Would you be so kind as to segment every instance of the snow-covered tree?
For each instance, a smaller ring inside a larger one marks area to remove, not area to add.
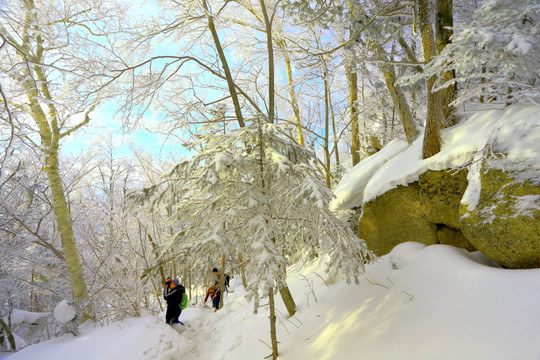
[[[168,250],[183,258],[208,259],[235,258],[240,253],[246,257],[248,272],[254,276],[247,289],[248,298],[253,300],[257,309],[261,297],[273,296],[273,291],[283,288],[286,283],[285,268],[290,261],[299,260],[302,256],[326,253],[330,255],[329,271],[333,273],[340,270],[350,279],[357,281],[364,268],[364,264],[370,256],[364,241],[355,236],[347,225],[338,220],[328,209],[328,203],[332,195],[313,168],[314,153],[296,144],[283,136],[289,132],[280,126],[258,120],[244,127],[224,133],[214,130],[200,134],[193,146],[202,145],[203,149],[189,160],[179,163],[165,174],[168,186],[155,203],[165,206],[173,206],[174,212],[171,221],[178,231]]]
[[[474,14],[472,22],[463,24],[453,32],[452,43],[447,46],[440,56],[429,67],[430,72],[437,75],[443,70],[457,72],[455,81],[446,82],[440,78],[439,85],[444,87],[457,82],[460,91],[456,101],[458,105],[468,102],[490,102],[510,104],[516,102],[538,103],[540,96],[540,74],[538,70],[540,58],[540,6],[536,0],[511,1],[507,0],[488,0],[483,3]]]
[[[4,1],[0,15],[0,33],[3,41],[0,62],[0,79],[9,104],[25,119],[25,125],[28,129],[26,139],[34,148],[46,174],[59,233],[62,241],[62,251],[67,267],[74,299],[80,302],[88,302],[88,294],[75,238],[58,155],[62,140],[90,122],[90,113],[95,109],[104,93],[97,94],[109,79],[106,70],[109,62],[101,61],[114,53],[107,52],[109,31],[114,27],[122,9],[111,2],[105,7],[101,1],[55,2],[27,0],[15,1]],[[89,305],[83,320],[92,316]]]

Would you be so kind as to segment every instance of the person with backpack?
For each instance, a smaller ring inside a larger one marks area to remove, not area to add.
[[[215,312],[220,309],[220,304],[221,300],[222,292],[220,288],[220,274],[217,268],[213,268],[212,272],[214,277],[214,284],[208,289],[204,301],[205,305],[209,296],[212,300],[212,304]],[[229,284],[230,279],[229,275],[225,275],[225,279],[224,287],[227,292]]]
[[[184,286],[180,284],[179,279],[172,279],[169,277],[166,282],[164,286],[164,298],[167,302],[166,319],[166,323],[170,325],[176,323],[184,324],[178,320],[178,318],[182,311],[181,305],[185,292]]]

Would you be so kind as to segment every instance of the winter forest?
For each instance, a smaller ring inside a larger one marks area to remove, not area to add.
[[[219,285],[224,290],[224,274],[231,274],[232,291],[253,315],[264,314],[265,338],[245,346],[262,349],[269,358],[280,358],[287,334],[280,328],[305,306],[306,296],[293,290],[298,279],[291,277],[295,267],[306,268],[324,258],[314,277],[322,288],[362,289],[366,281],[379,292],[390,287],[387,281],[368,279],[365,274],[388,260],[398,270],[406,251],[425,251],[408,242],[452,246],[498,271],[533,271],[530,282],[540,284],[540,227],[540,4],[535,0],[181,0],[0,0],[0,351],[15,359],[18,351],[62,336],[76,338],[87,324],[98,327],[145,316],[161,317],[167,306],[163,298],[163,284],[168,276],[180,278],[190,299],[190,309],[206,310],[201,305],[215,266],[221,274]],[[431,188],[454,189],[455,178],[460,178],[458,197],[424,204]],[[419,208],[400,197],[380,203],[389,193],[420,186]],[[399,213],[428,220],[424,228],[408,217],[402,223],[389,213]],[[496,171],[499,187],[489,195],[486,177]],[[403,289],[398,302],[421,302],[419,296]],[[61,303],[74,313],[63,322],[55,311]],[[307,303],[319,303],[311,282]],[[492,228],[502,228],[512,240],[505,242]],[[224,298],[221,312],[235,313]],[[166,359],[162,352],[145,358]],[[512,200],[503,212],[495,207]],[[540,292],[530,295],[540,305]]]

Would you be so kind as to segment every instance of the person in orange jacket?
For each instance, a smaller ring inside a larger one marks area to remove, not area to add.
[[[212,273],[213,271],[214,279],[214,284],[209,288],[208,288],[204,301],[205,305],[209,297],[212,299],[212,304],[215,312],[220,309],[221,292],[219,288],[219,273],[217,268],[213,268]]]

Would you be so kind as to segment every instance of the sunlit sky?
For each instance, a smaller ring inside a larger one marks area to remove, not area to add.
[[[151,153],[158,159],[177,159],[182,156],[188,155],[187,151],[167,137],[145,129],[150,128],[160,120],[149,111],[145,116],[139,129],[127,133],[122,127],[122,118],[116,113],[119,107],[116,103],[110,102],[99,107],[90,114],[91,122],[69,136],[62,143],[61,150],[64,155],[76,155],[88,150],[100,143],[105,137],[112,136],[116,156],[125,156],[129,157],[133,155],[133,148],[139,148]],[[155,0],[136,1],[124,0],[124,2],[132,5],[131,9],[134,16],[159,16],[160,9]],[[154,52],[159,52],[165,49],[170,50],[170,44],[159,45],[155,46]]]
[[[79,154],[103,143],[103,141],[111,135],[114,146],[115,156],[119,157],[124,156],[131,157],[133,154],[133,149],[138,148],[151,153],[158,159],[177,159],[188,154],[186,150],[180,147],[176,141],[173,141],[165,136],[150,131],[143,128],[128,132],[123,131],[120,116],[115,114],[117,110],[115,104],[109,104],[98,108],[90,114],[90,123],[67,137],[61,145],[62,153],[68,156]],[[143,124],[159,121],[150,114],[143,119]]]

